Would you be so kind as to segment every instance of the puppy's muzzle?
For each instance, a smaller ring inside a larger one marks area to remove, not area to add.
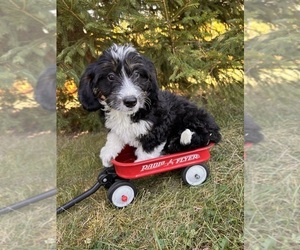
[[[137,103],[137,98],[134,96],[126,96],[128,97],[124,97],[123,100],[124,105],[129,108],[133,108]]]

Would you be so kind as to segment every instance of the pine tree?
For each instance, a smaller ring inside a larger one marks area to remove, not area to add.
[[[245,21],[246,23],[245,60],[246,64],[245,67],[248,77],[258,83],[283,82],[287,81],[278,75],[274,77],[274,70],[278,69],[294,71],[295,73],[299,74],[298,66],[299,54],[300,29],[299,20],[299,1],[288,0],[284,1],[277,0],[273,1],[266,1],[262,2],[258,0],[251,0],[246,3]],[[262,79],[262,71],[264,76],[269,75],[269,80],[267,81]]]
[[[116,0],[112,1],[80,0],[65,0],[57,2],[57,55],[58,71],[57,75],[58,83],[58,122],[61,129],[79,128],[94,130],[99,123],[93,113],[85,114],[74,96],[67,95],[64,90],[66,82],[74,82],[78,86],[80,77],[88,63],[96,61],[100,54],[114,43],[119,44],[129,43],[154,62],[158,75],[158,80],[161,88],[169,89],[192,97],[196,96],[196,101],[204,103],[210,102],[217,110],[220,102],[227,106],[230,101],[232,107],[237,107],[239,113],[243,103],[243,0],[224,1],[214,0],[209,1],[201,0]],[[78,124],[80,115],[80,125]]]
[[[212,84],[221,84],[242,82],[243,58],[243,18],[242,1],[238,0],[232,1],[210,1],[182,0],[170,1],[166,0],[158,1],[129,0],[101,1],[76,1],[66,0],[58,2],[58,24],[57,28],[58,34],[58,57],[59,71],[58,78],[61,86],[67,78],[73,78],[78,83],[81,74],[87,63],[95,61],[102,51],[107,48],[113,43],[131,43],[140,51],[150,58],[156,65],[161,86],[191,92]]]
[[[9,87],[15,79],[27,79],[30,83],[34,85],[39,74],[51,63],[55,62],[56,47],[55,36],[56,32],[55,1],[51,0],[40,1],[38,0],[28,0],[24,1],[18,0],[12,1],[2,1],[0,7],[0,67],[1,71],[0,78],[0,83],[2,87]]]

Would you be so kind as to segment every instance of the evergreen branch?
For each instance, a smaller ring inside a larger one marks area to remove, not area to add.
[[[173,54],[175,51],[173,37],[172,32],[173,34],[172,30],[169,14],[168,8],[167,5],[166,0],[163,0],[163,5],[164,9],[165,17],[167,21],[167,25],[169,33],[170,43],[171,41],[171,48]]]
[[[113,4],[112,5],[112,6],[107,12],[105,16],[105,18],[107,18],[115,7],[117,5],[118,1],[117,1]]]
[[[84,27],[85,25],[84,21],[82,21],[82,19],[76,15],[77,14],[73,12],[70,6],[68,6],[68,4],[64,1],[66,0],[62,0],[62,1],[66,7],[67,11],[69,11],[74,17],[80,21],[80,24],[81,22]]]
[[[16,56],[18,53],[23,52],[27,54],[33,53],[32,51],[43,43],[45,42],[45,40],[44,38],[40,38],[33,41],[24,45],[19,46],[11,49],[6,52],[5,54],[1,55],[0,60],[0,65],[5,64],[6,64],[12,61],[12,58]]]
[[[9,0],[16,8],[21,9],[20,6],[17,5],[14,1],[10,0]]]
[[[200,4],[198,3],[194,3],[190,4],[188,3],[185,5],[176,12],[173,17],[175,20],[183,11],[184,13],[185,9],[195,6],[197,6]]]
[[[22,8],[12,0],[9,0],[9,2],[15,6],[19,11],[30,17],[44,26],[46,26],[46,23],[45,23],[41,20],[34,16],[30,13],[26,11],[25,6],[25,0],[23,3],[23,8]]]

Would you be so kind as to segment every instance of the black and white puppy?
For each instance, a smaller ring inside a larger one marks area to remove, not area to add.
[[[79,88],[79,100],[85,109],[92,111],[101,110],[105,118],[105,125],[109,130],[106,143],[99,153],[105,167],[111,166],[111,160],[116,157],[126,144],[133,145],[136,149],[137,162],[162,155],[186,150],[190,150],[207,145],[211,142],[218,143],[221,139],[218,126],[215,122],[213,117],[204,110],[186,100],[167,91],[158,90],[156,71],[153,63],[139,53],[130,45],[114,45],[102,53],[98,60],[87,67],[81,78]]]

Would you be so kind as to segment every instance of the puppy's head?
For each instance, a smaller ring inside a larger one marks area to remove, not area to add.
[[[138,53],[132,46],[128,45],[119,46],[114,44],[114,45],[104,52],[96,62],[88,65],[80,81],[79,90],[79,100],[82,104],[84,108],[90,111],[94,111],[100,109],[109,110],[113,109],[130,114],[134,114],[141,109],[150,109],[157,99],[157,94],[158,88],[155,68],[153,63]]]

